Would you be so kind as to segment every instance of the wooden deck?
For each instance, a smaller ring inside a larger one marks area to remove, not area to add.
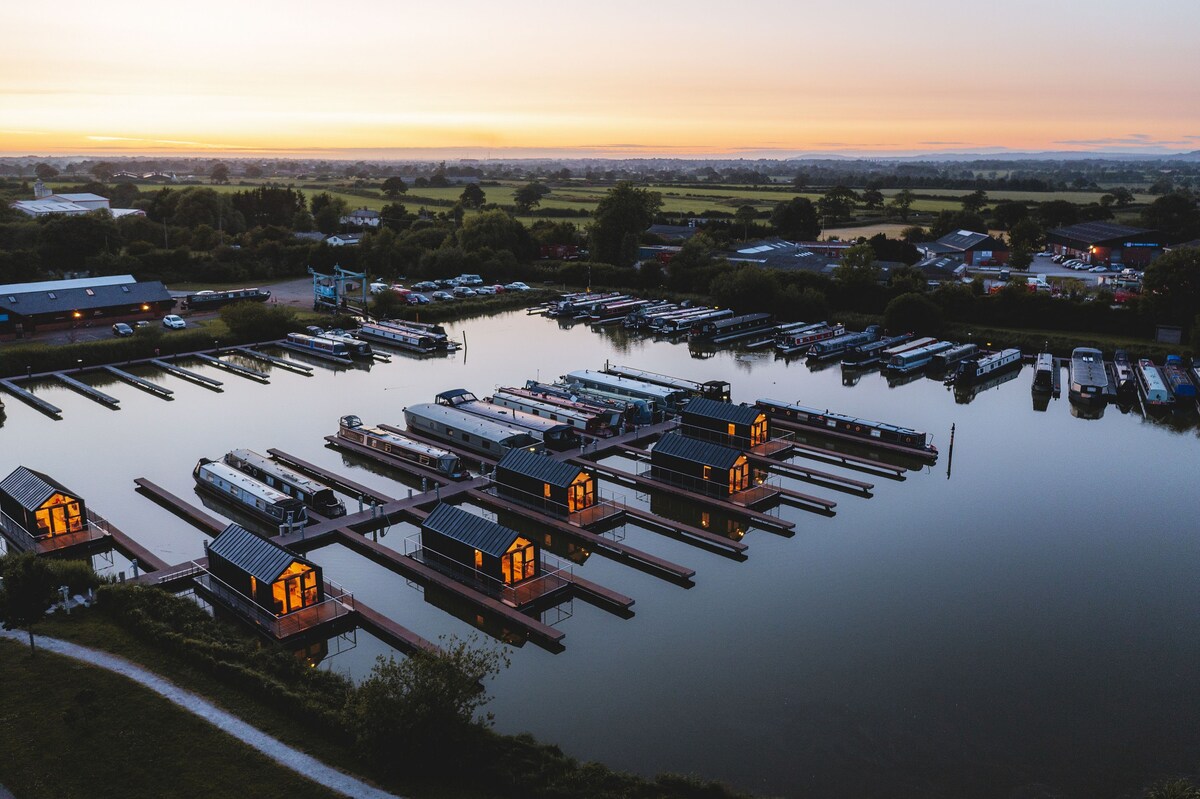
[[[167,400],[173,399],[173,390],[144,379],[111,365],[104,366],[103,370],[123,381],[154,395]]]
[[[65,385],[89,398],[114,410],[119,409],[119,399],[113,397],[61,372],[56,372],[53,376]]]
[[[161,505],[187,521],[197,528],[215,535],[223,531],[229,525],[220,521],[213,516],[178,497],[172,493],[145,478],[136,478],[134,481],[138,489]]]
[[[218,380],[178,366],[161,359],[151,359],[149,362],[155,366],[169,373],[210,389],[219,391],[222,390],[223,383]]]
[[[194,353],[193,357],[211,365],[237,375],[265,383],[269,382],[270,374],[202,353]]]
[[[62,413],[61,409],[8,379],[0,379],[0,386],[14,396],[46,414],[54,418],[59,419]]]

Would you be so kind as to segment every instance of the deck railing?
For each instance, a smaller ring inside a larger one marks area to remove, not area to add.
[[[767,440],[758,444],[752,444],[749,436],[732,435],[693,425],[681,425],[680,430],[688,437],[720,444],[738,449],[758,455],[766,456],[787,450],[794,442],[795,436],[792,432],[777,433]]]
[[[282,640],[354,612],[354,596],[334,582],[326,580],[324,585],[326,598],[322,602],[279,616],[262,607],[244,594],[218,578],[194,561],[191,566],[197,570],[196,579],[203,589],[220,602],[223,607],[276,638]]]
[[[594,490],[595,500],[592,505],[577,511],[568,511],[568,507],[564,503],[552,500],[541,494],[534,493],[499,482],[494,471],[485,475],[486,482],[481,490],[495,496],[535,510],[554,518],[564,520],[571,524],[582,527],[624,514],[627,506],[624,498],[602,489],[597,485]]]
[[[53,535],[48,534],[34,535],[15,519],[0,511],[0,526],[3,530],[6,538],[18,552],[33,551],[50,552],[101,538],[108,535],[108,523],[89,509],[85,514],[89,525],[78,531]]]
[[[573,580],[572,564],[545,552],[540,553],[539,573],[536,577],[523,580],[513,585],[508,584],[433,549],[424,546],[419,532],[405,538],[404,554],[449,575],[459,581],[515,607],[521,607],[569,586]]]
[[[718,483],[661,466],[656,466],[647,461],[639,461],[642,465],[637,472],[639,476],[662,482],[669,485],[696,493],[740,504],[755,503],[767,497],[776,479],[763,470],[751,468],[749,481],[747,487],[736,492],[729,492],[727,481]]]

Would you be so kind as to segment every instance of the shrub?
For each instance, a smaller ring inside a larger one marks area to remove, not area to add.
[[[884,313],[884,324],[887,330],[893,332],[911,332],[925,334],[935,334],[941,331],[943,324],[942,310],[935,302],[922,294],[908,293],[895,298],[887,304]]]

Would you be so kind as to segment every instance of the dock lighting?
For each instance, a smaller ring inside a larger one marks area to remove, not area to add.
[[[76,318],[81,318],[82,314],[78,311],[74,311],[73,313],[73,317]]]
[[[151,307],[147,304],[142,304],[141,309],[143,311],[149,311]]]

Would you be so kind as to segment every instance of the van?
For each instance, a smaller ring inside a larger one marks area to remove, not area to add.
[[[462,274],[458,279],[458,284],[464,286],[476,286],[483,285],[483,281],[480,275],[473,274]]]

